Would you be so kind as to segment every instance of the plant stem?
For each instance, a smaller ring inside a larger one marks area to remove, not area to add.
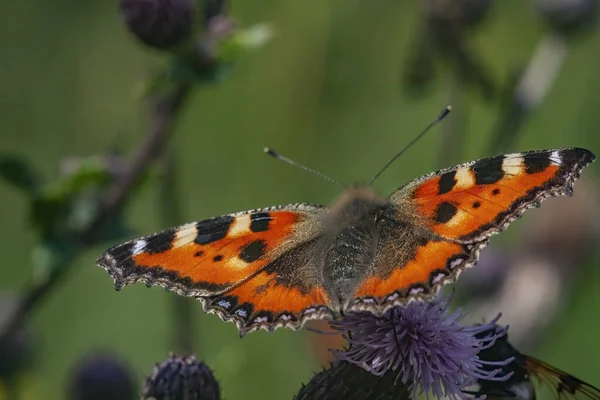
[[[160,207],[161,224],[164,226],[173,226],[182,222],[181,213],[181,203],[178,196],[179,194],[177,176],[176,159],[174,147],[172,144],[171,148],[165,152],[162,159],[163,163],[162,183],[160,193]],[[193,300],[184,296],[173,295],[168,298],[171,304],[173,324],[171,324],[173,335],[172,339],[174,351],[187,355],[192,354],[194,345],[192,304]]]

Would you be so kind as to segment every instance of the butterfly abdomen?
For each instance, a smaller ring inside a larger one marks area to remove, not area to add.
[[[357,187],[344,192],[340,198],[331,208],[323,223],[323,230],[324,234],[322,239],[319,260],[323,279],[332,308],[339,312],[346,309],[354,293],[357,286],[367,273],[374,263],[379,236],[376,218],[382,208],[387,205],[387,200],[381,198],[369,187]]]
[[[323,277],[329,292],[329,297],[338,310],[344,308],[348,300],[354,292],[356,286],[365,275],[374,262],[377,240],[376,232],[369,223],[363,224],[342,229],[337,234],[330,242],[323,261]]]

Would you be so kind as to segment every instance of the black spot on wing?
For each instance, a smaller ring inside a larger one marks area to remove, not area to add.
[[[266,243],[262,240],[256,240],[248,244],[243,246],[240,250],[239,258],[248,263],[254,262],[264,255],[264,252],[266,248]]]
[[[269,226],[269,222],[273,219],[268,212],[261,212],[259,213],[255,213],[251,214],[251,219],[250,230],[253,232],[262,232],[268,230]]]
[[[475,209],[479,208],[481,205],[482,204],[478,201],[474,201],[476,202],[473,202],[472,207]]]
[[[524,161],[525,171],[528,174],[532,174],[541,172],[545,170],[550,166],[551,162],[550,157],[546,154],[527,154],[523,156]]]
[[[175,228],[171,228],[157,234],[154,236],[146,240],[147,242],[144,251],[149,254],[156,254],[164,252],[171,249],[175,236],[176,231]]]
[[[447,172],[443,174],[440,178],[439,183],[439,195],[444,194],[450,192],[455,185],[456,185],[457,181],[455,177],[456,173],[455,169],[454,171]]]
[[[494,196],[499,194],[500,193],[500,189],[499,188],[495,188],[494,190],[493,188],[492,195],[494,195]]]
[[[440,223],[444,223],[448,222],[455,216],[458,211],[458,208],[452,204],[448,202],[444,202],[439,205],[437,209],[435,218],[436,222]]]
[[[222,260],[223,258],[223,256],[221,255],[217,255],[213,257],[213,261],[216,262],[218,262]]]
[[[202,251],[197,251],[194,255],[195,257],[199,257],[203,255],[205,253]]]
[[[504,173],[502,169],[502,163],[504,159],[504,156],[498,156],[490,158],[481,160],[474,163],[471,167],[475,177],[475,183],[479,185],[480,184],[492,184],[497,182],[504,177]]]
[[[201,245],[208,244],[225,238],[230,227],[234,220],[234,217],[230,216],[225,216],[198,222],[196,225],[198,233],[195,242]]]

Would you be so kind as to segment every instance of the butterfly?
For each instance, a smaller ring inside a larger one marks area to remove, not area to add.
[[[257,329],[273,330],[279,327],[298,329],[309,319],[333,318],[347,312],[366,310],[378,314],[393,306],[433,298],[443,285],[455,281],[463,270],[477,262],[479,252],[487,243],[490,236],[503,230],[526,210],[537,205],[548,196],[572,195],[572,186],[585,166],[595,160],[594,153],[580,148],[561,148],[503,155],[462,164],[417,178],[395,191],[387,198],[377,195],[370,186],[357,186],[346,189],[330,208],[315,204],[291,204],[235,213],[171,228],[115,246],[101,255],[97,262],[113,278],[117,291],[131,283],[142,282],[149,286],[159,286],[176,293],[198,299],[206,312],[215,313],[225,321],[234,321],[242,336]]]
[[[479,352],[479,358],[483,360],[498,362],[514,357],[513,361],[502,368],[502,375],[512,372],[512,376],[504,382],[479,380],[480,390],[475,394],[480,395],[486,394],[488,400],[501,400],[505,399],[524,400],[531,400],[552,398],[560,400],[567,399],[578,400],[589,399],[600,400],[600,389],[578,379],[538,359],[520,353],[508,340],[509,336],[505,335],[495,341],[494,345]],[[491,333],[492,329],[479,334],[483,337]],[[502,329],[497,326],[493,329]],[[489,368],[498,368],[496,365]]]

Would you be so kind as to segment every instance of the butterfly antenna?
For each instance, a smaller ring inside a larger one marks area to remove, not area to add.
[[[410,148],[422,137],[434,126],[448,115],[453,108],[449,105],[443,110],[437,118],[433,121],[419,134],[407,145],[390,160],[374,177],[370,182],[369,185],[370,187],[380,175],[398,158],[405,152]]]
[[[285,162],[292,165],[309,172],[326,180],[340,187],[344,188],[345,186],[341,183],[318,171],[309,168],[303,165],[298,163],[291,159],[286,157],[267,147],[265,147],[264,150],[265,153],[277,159]]]

